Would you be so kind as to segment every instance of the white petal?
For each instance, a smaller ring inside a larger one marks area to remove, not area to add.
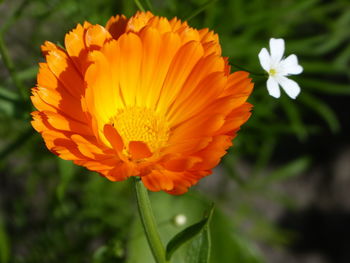
[[[284,89],[288,96],[294,99],[297,97],[301,90],[299,84],[294,81],[283,76],[282,76],[278,78],[278,82],[282,87]]]
[[[268,92],[272,97],[279,98],[280,96],[280,89],[278,83],[275,78],[271,77],[269,77],[267,81],[267,86]]]
[[[284,75],[293,74],[291,75],[296,75],[302,73],[303,69],[298,63],[298,60],[296,55],[292,54],[293,55],[290,55],[280,63],[282,68],[283,68]]]
[[[285,47],[285,43],[283,39],[277,39],[271,38],[270,41],[270,49],[271,57],[274,63],[278,63],[282,58],[284,53]]]
[[[260,62],[261,65],[264,70],[268,72],[270,70],[271,60],[270,55],[267,50],[266,48],[262,48],[258,55]]]

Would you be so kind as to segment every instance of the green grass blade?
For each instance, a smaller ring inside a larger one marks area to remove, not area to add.
[[[340,130],[340,124],[338,119],[335,113],[327,104],[308,93],[304,92],[302,97],[300,95],[300,100],[311,109],[318,113],[320,117],[324,119],[328,124],[329,127],[334,134]]]

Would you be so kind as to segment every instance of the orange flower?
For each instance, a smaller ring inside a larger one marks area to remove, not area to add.
[[[140,176],[145,186],[152,191],[165,191],[171,194],[183,194],[201,178],[211,173],[211,169],[217,165],[231,143],[241,125],[249,119],[251,106],[246,100],[253,88],[247,72],[236,72],[231,74],[227,59],[222,57],[217,35],[207,29],[197,30],[190,27],[176,18],[170,20],[147,13],[138,13],[129,19],[119,15],[110,19],[105,27],[84,22],[65,36],[65,50],[48,41],[41,47],[47,63],[41,63],[37,79],[37,86],[32,89],[32,101],[37,110],[32,113],[33,118],[32,125],[44,137],[47,148],[60,157],[97,172],[112,181],[120,181],[132,176]]]

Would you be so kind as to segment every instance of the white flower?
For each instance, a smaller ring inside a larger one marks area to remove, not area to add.
[[[259,56],[260,63],[262,67],[269,75],[267,82],[267,88],[270,95],[276,98],[280,98],[280,90],[279,85],[284,89],[288,96],[294,99],[297,97],[300,92],[300,87],[296,82],[286,77],[290,75],[294,75],[302,73],[303,69],[298,63],[297,56],[293,54],[284,59],[283,60],[283,56],[285,48],[285,44],[283,39],[278,39],[270,38],[270,55],[266,48],[264,48],[260,51]]]

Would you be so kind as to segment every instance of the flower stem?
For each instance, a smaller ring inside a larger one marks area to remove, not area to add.
[[[159,233],[157,229],[156,224],[151,205],[149,198],[147,189],[143,185],[139,178],[134,177],[133,179],[136,195],[138,207],[139,212],[143,227],[150,247],[155,260],[158,263],[169,263],[165,257],[165,250],[160,237]]]
[[[251,74],[251,75],[260,76],[267,76],[267,74],[265,73],[261,73],[253,72],[245,68],[235,64],[231,63],[230,62],[231,66],[238,68],[237,69],[243,70]]]

